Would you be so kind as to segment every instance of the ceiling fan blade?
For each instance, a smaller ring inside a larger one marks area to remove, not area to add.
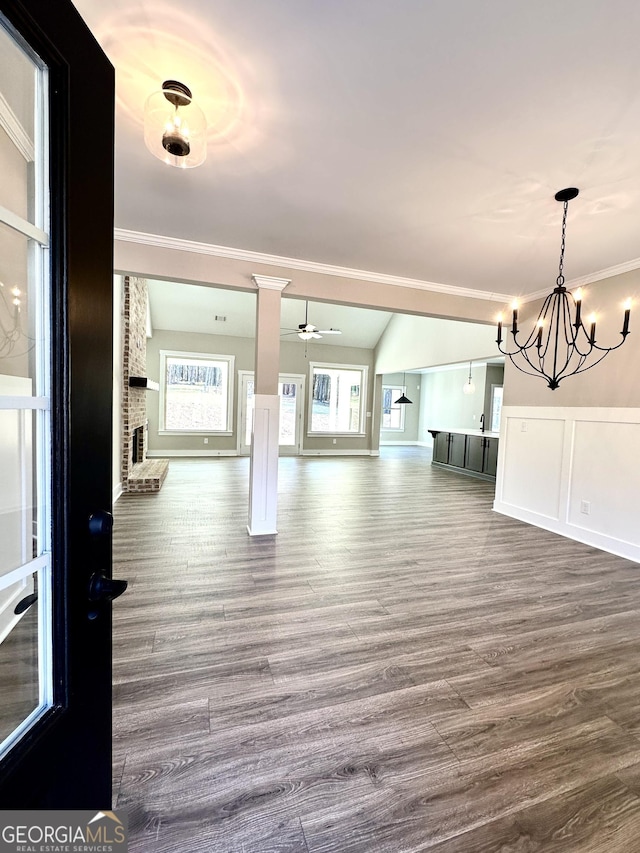
[[[322,335],[315,331],[310,333],[311,338],[318,339],[322,338]]]
[[[320,334],[325,335],[338,335],[342,334],[341,330],[335,329],[330,329],[326,330],[317,330]]]

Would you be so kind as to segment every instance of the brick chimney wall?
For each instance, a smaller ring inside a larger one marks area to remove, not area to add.
[[[133,435],[134,429],[144,426],[144,444],[141,462],[147,459],[147,438],[146,389],[129,387],[129,376],[146,376],[146,343],[148,290],[146,280],[132,276],[124,276],[123,308],[123,376],[122,397],[123,425],[122,458],[122,487],[125,492],[129,491],[129,479],[131,474]]]

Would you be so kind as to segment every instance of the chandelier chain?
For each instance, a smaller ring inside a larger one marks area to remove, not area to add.
[[[568,207],[568,201],[565,200],[563,204],[563,214],[562,227],[561,244],[559,264],[559,273],[556,282],[558,286],[563,287],[565,279],[564,280],[563,270],[565,247],[566,226]]]

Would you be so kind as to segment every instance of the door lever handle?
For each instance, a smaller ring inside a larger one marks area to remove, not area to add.
[[[17,603],[14,609],[14,615],[20,615],[23,613],[38,600],[38,593],[31,593]]]
[[[94,537],[99,537],[109,535],[111,534],[113,527],[113,517],[111,513],[105,510],[99,510],[89,516],[88,523],[89,532]]]
[[[94,573],[90,579],[89,584],[89,599],[92,601],[112,601],[124,593],[128,586],[128,581],[110,578],[98,573]]]

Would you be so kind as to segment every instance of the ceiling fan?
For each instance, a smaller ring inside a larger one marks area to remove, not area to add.
[[[326,335],[337,335],[342,334],[341,330],[336,329],[320,330],[313,324],[308,322],[308,300],[305,304],[305,322],[298,325],[297,329],[285,329],[282,337],[296,334],[302,341],[308,341],[312,339],[319,339]]]

